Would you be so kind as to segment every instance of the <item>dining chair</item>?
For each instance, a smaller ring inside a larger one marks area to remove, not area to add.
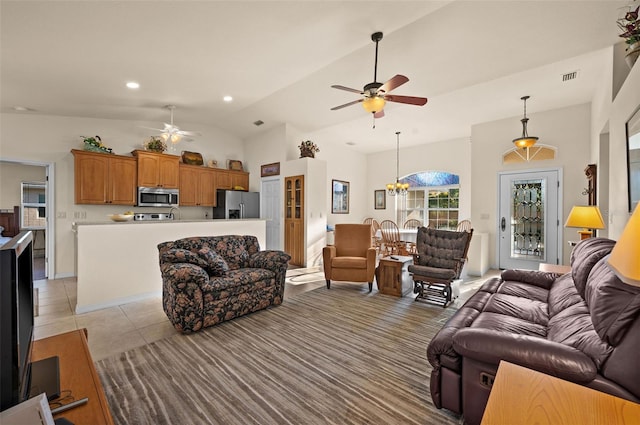
[[[386,255],[407,255],[406,242],[401,241],[397,224],[391,220],[383,220],[380,224],[384,249]]]
[[[464,231],[469,232],[471,229],[471,224],[470,220],[466,219],[464,220],[463,220],[458,223],[456,231],[461,232],[459,231]]]
[[[409,219],[405,221],[404,226],[403,224],[404,229],[417,229],[423,225],[422,221],[417,219]],[[416,243],[414,242],[408,242],[407,245],[407,249],[410,255],[416,254],[417,253],[416,248]]]

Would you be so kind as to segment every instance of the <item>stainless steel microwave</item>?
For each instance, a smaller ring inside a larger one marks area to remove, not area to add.
[[[179,205],[179,190],[177,189],[156,188],[144,187],[138,187],[137,200],[137,206],[144,207],[170,207]]]

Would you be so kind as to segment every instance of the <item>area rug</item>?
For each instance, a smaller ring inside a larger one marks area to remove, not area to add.
[[[431,338],[456,310],[412,301],[412,297],[399,298],[366,291],[366,286],[334,283],[330,290],[321,288],[287,299],[282,305],[233,320],[191,335],[176,335],[97,362],[96,366],[116,424],[385,424],[459,424],[459,418],[448,411],[435,409],[429,391],[430,366],[426,359],[426,348]]]

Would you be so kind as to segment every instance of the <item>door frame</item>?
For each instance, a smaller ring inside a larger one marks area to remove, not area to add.
[[[55,279],[55,245],[56,241],[55,222],[56,215],[55,204],[55,162],[45,162],[4,158],[0,158],[0,163],[8,163],[20,165],[35,166],[45,167],[46,187],[45,192],[47,216],[46,219],[46,236],[45,267],[46,279]]]
[[[498,269],[500,265],[500,218],[501,196],[500,192],[501,180],[503,175],[513,175],[535,173],[550,172],[554,171],[558,173],[558,188],[557,211],[558,222],[557,252],[557,258],[560,263],[563,259],[563,242],[564,238],[560,221],[564,216],[563,209],[563,170],[560,166],[547,168],[521,169],[505,171],[500,171],[497,173],[496,194],[496,219],[495,226],[496,232],[495,241],[496,245],[495,249],[496,261]]]

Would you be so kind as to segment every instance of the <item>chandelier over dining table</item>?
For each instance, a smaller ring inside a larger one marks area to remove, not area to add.
[[[408,183],[401,183],[399,179],[399,139],[400,131],[396,131],[397,140],[397,144],[396,167],[396,179],[395,183],[390,183],[386,185],[388,195],[393,196],[399,195],[400,196],[406,196],[409,185]]]

